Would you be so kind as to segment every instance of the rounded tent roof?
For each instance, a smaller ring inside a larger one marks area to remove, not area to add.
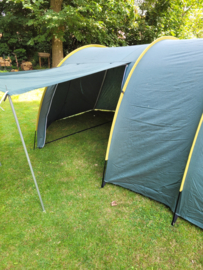
[[[153,52],[155,57],[159,55],[161,50],[168,50],[172,45],[173,49],[174,55],[178,54],[182,55],[187,46],[193,46],[194,50],[191,54],[203,47],[202,46],[203,39],[183,40],[179,40],[173,37],[163,37],[156,40],[149,45],[142,45],[119,47],[114,47],[108,48],[101,45],[90,45],[82,47],[72,52],[63,59],[58,68],[54,68],[41,71],[19,72],[16,74],[11,73],[5,74],[0,74],[0,91],[6,92],[8,88],[9,95],[21,94],[34,89],[54,85],[63,82],[81,77],[99,72],[103,70],[107,70],[122,65],[131,64],[130,68],[139,60],[143,57],[143,53],[146,54],[143,58],[150,56],[147,52],[153,45]]]
[[[134,62],[148,45],[149,44],[132,46],[116,47],[107,47],[100,45],[93,44],[91,45],[84,46],[77,49],[65,57],[60,64],[60,66],[71,64],[81,63],[95,63],[116,62],[120,61],[127,62]]]

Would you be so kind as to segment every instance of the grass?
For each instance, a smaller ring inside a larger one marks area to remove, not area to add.
[[[120,187],[108,184],[102,189],[100,188],[106,149],[110,128],[110,123],[46,145],[45,148],[33,150],[33,144],[35,125],[39,103],[42,91],[38,90],[13,98],[14,104],[42,196],[47,213],[42,213],[39,201],[24,153],[8,100],[1,105],[6,111],[0,111],[0,217],[0,269],[120,269],[203,269],[203,237],[202,230],[180,218],[174,227],[170,225],[172,218],[172,213],[166,206]],[[47,141],[112,119],[113,114],[97,112],[84,114],[77,117],[55,122],[49,128],[47,134]],[[117,206],[111,207],[111,201],[117,201]],[[0,92],[0,98],[4,95]]]

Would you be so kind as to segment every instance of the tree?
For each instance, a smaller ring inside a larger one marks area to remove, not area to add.
[[[202,33],[203,23],[203,0],[147,0],[143,1],[136,1],[138,15],[136,21],[137,25],[133,28],[131,28],[127,35],[127,40],[128,44],[144,44],[152,42],[156,38],[166,35],[175,36],[179,38],[184,38],[201,37],[203,32]]]
[[[0,56],[6,56],[10,55],[15,64],[15,58],[12,54],[13,52],[16,53],[19,62],[28,58],[35,58],[36,62],[38,60],[38,56],[35,52],[43,50],[50,50],[50,45],[45,42],[36,43],[32,45],[28,45],[29,41],[33,38],[38,34],[36,29],[32,26],[28,26],[29,16],[32,10],[27,9],[23,9],[23,6],[21,2],[16,2],[12,1],[2,0],[0,3],[0,33],[2,33],[2,36],[0,40]]]
[[[125,33],[129,27],[130,28],[134,21],[134,11],[133,0],[97,0],[93,1],[85,0],[75,0],[71,1],[67,0],[51,0],[50,2],[43,0],[38,0],[29,3],[27,0],[22,0],[23,7],[30,10],[28,25],[33,27],[38,30],[38,35],[32,38],[29,42],[30,46],[37,42],[48,41],[52,40],[52,65],[56,66],[63,57],[63,42],[67,41],[70,46],[68,39],[71,40],[72,48],[81,45],[89,43],[98,43],[110,46],[122,45],[126,44],[124,39],[121,38],[121,33]]]

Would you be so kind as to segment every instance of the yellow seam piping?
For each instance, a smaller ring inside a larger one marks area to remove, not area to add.
[[[196,142],[198,136],[203,120],[203,113],[199,122],[198,127],[196,131],[195,136],[193,141],[192,146],[190,150],[190,151],[187,162],[184,173],[182,180],[180,190],[178,191],[182,192],[184,185],[187,174],[189,167],[191,159],[193,152]]]
[[[115,110],[111,110],[99,109],[94,109],[94,111],[98,111],[107,112],[115,112]]]
[[[91,47],[101,47],[105,48],[106,46],[101,45],[97,44],[89,44],[91,45],[86,45],[79,48],[75,50],[70,53],[65,57],[63,59],[58,65],[57,67],[59,67],[71,56],[77,52],[83,49]],[[44,98],[47,88],[48,87],[44,87],[44,91],[41,99],[38,111],[38,114],[36,124],[36,132],[38,128],[38,125],[41,109]]]
[[[165,36],[160,38],[159,38],[154,41],[141,53],[131,70],[124,85],[121,93],[119,99],[116,109],[110,133],[109,138],[106,154],[105,160],[106,160],[107,162],[108,158],[110,147],[112,137],[114,128],[118,113],[120,107],[124,92],[126,91],[127,86],[134,71],[138,64],[142,58],[152,46],[159,42],[159,41],[171,39],[172,40],[178,40],[177,38],[170,36]]]

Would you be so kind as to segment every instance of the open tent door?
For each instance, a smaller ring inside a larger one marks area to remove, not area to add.
[[[55,121],[61,119],[81,113],[96,110],[115,111],[118,100],[121,93],[121,87],[125,69],[127,65],[122,65],[114,68],[95,73],[79,78],[52,86],[48,87],[45,92],[39,111],[39,116],[37,126],[37,144],[38,148],[44,147],[46,139],[46,129]]]

